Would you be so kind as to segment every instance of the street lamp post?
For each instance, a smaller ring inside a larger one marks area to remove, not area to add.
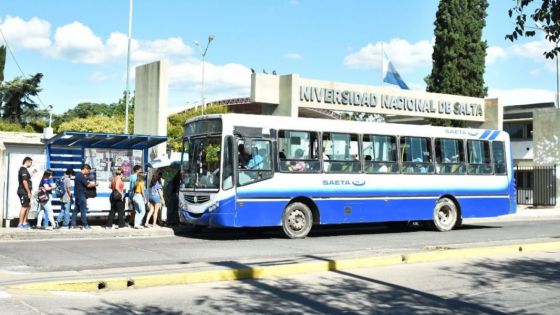
[[[129,5],[129,27],[128,31],[127,54],[127,59],[126,80],[125,103],[125,121],[124,134],[128,134],[129,132],[128,128],[129,124],[129,103],[130,99],[129,86],[130,61],[131,47],[132,25],[133,11],[133,0],[130,0]]]
[[[556,104],[554,104],[554,107],[558,108],[556,109],[560,108],[560,82],[558,82],[558,58],[559,56],[557,55],[553,58],[556,59]],[[556,50],[558,50],[558,42],[556,42]]]
[[[204,87],[205,64],[205,58],[208,48],[210,44],[214,39],[214,35],[209,35],[207,44],[203,51],[199,41],[194,41],[195,44],[199,49],[202,56],[202,68],[201,89],[201,98],[202,114],[204,114],[205,108]]]

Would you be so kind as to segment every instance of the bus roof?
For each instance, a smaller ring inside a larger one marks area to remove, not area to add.
[[[355,121],[347,120],[336,120],[312,118],[297,118],[265,115],[243,114],[213,114],[209,115],[200,116],[187,120],[185,124],[195,121],[207,119],[214,119],[221,118],[223,122],[223,128],[225,131],[232,130],[234,126],[255,127],[266,129],[300,130],[305,131],[340,132],[348,133],[375,134],[391,135],[395,134],[409,136],[418,136],[448,138],[463,138],[487,140],[499,140],[504,141],[509,140],[509,136],[506,132],[497,130],[469,128],[447,127],[424,125],[416,125],[389,123]]]

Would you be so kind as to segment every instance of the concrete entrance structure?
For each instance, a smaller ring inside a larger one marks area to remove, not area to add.
[[[140,134],[166,136],[167,132],[168,85],[168,72],[169,64],[168,60],[161,60],[144,65],[136,67],[135,82],[135,99],[134,122],[134,134]],[[150,152],[149,159],[154,159],[166,153],[166,144],[164,143],[153,148]]]
[[[555,108],[550,108],[546,109],[539,109],[534,112],[533,121],[533,160],[536,165],[556,165],[556,201],[560,200],[560,115],[560,110]]]
[[[340,111],[370,113],[397,116],[428,118],[441,118],[468,121],[472,127],[482,128],[501,129],[503,109],[497,99],[485,99],[445,94],[431,93],[419,91],[403,90],[386,87],[379,87],[308,79],[302,78],[296,74],[292,74],[279,76],[254,73],[251,79],[251,101],[270,108],[262,114],[297,117],[304,116],[310,110]]]

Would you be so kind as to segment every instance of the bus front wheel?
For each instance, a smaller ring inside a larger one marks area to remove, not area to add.
[[[283,230],[287,237],[294,239],[306,237],[311,229],[313,221],[312,213],[308,206],[303,203],[299,202],[294,202],[286,207],[283,214],[282,222],[282,226]]]
[[[444,232],[452,230],[458,221],[458,212],[457,207],[453,201],[447,198],[441,198],[436,204],[434,208],[433,217],[433,221],[430,223],[435,230]]]

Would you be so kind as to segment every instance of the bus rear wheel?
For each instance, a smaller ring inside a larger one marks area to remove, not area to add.
[[[458,221],[459,216],[458,212],[457,207],[453,201],[447,198],[441,198],[436,204],[434,208],[433,216],[433,220],[431,224],[433,228],[438,231],[444,232],[452,230],[454,228]]]
[[[284,232],[287,237],[294,239],[303,238],[307,236],[311,229],[313,221],[312,213],[309,207],[303,203],[299,202],[294,202],[286,207],[283,214],[282,221],[282,227]]]

